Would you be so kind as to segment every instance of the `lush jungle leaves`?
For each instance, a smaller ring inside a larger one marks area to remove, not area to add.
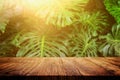
[[[85,12],[81,13],[80,18],[77,22],[80,22],[82,25],[83,26],[87,29],[90,29],[92,33],[90,33],[94,36],[97,36],[99,31],[100,34],[102,31],[103,28],[104,30],[104,27],[108,25],[107,23],[107,19],[105,15],[102,13],[101,14],[98,10],[98,12],[91,13]]]
[[[109,33],[102,38],[105,39],[104,45],[103,43],[102,46],[100,48],[100,52],[103,53],[104,56],[120,56],[120,25],[114,25],[112,28],[112,29],[111,33]]]
[[[64,44],[63,40],[59,38],[59,40],[57,36],[51,37],[53,36],[49,36],[49,37],[44,35],[42,36],[38,33],[40,32],[29,32],[23,35],[19,33],[14,39],[12,42],[12,43],[20,48],[17,53],[16,56],[19,57],[64,57],[68,55],[68,51]]]
[[[0,0],[6,3],[3,5],[0,4],[0,34],[1,32],[0,39],[0,56],[6,56],[27,57],[94,57],[99,56],[98,51],[100,52],[102,56],[120,56],[120,25],[117,25],[113,26],[112,31],[106,35],[101,38],[99,38],[108,24],[106,23],[107,19],[106,15],[102,12],[96,11],[98,12],[88,12],[83,10],[85,6],[89,0],[36,0],[36,2],[34,2],[34,0]],[[115,18],[118,23],[119,23],[119,0],[105,0],[105,5],[107,9]],[[26,3],[23,2],[25,1]]]
[[[104,5],[105,3],[106,8],[110,13],[110,14],[114,16],[115,19],[118,24],[120,23],[120,0],[104,0]]]
[[[79,30],[76,31],[75,29],[74,33],[73,33],[70,35],[68,36],[70,37],[69,42],[69,48],[70,52],[73,56],[82,57],[94,57],[98,56],[97,53],[97,46],[96,39],[93,39],[89,31],[86,31],[82,29],[83,30],[77,31]]]
[[[0,56],[5,57],[15,57],[15,51],[17,50],[15,46],[10,43],[9,41],[5,41],[1,43],[0,44]]]
[[[48,24],[53,24],[54,26],[63,27],[71,25],[78,16],[80,12],[82,12],[84,9],[84,7],[88,1],[89,0],[50,0],[49,3],[45,2],[49,0],[44,0],[40,5],[39,11],[38,11],[37,15],[40,15],[41,18],[45,19],[45,22]]]
[[[75,25],[77,26],[72,26],[74,27],[71,34],[70,32],[69,35],[67,32],[63,34],[59,33],[62,36],[67,38],[65,40],[59,37],[58,38],[56,33],[56,37],[51,37],[50,39],[50,35],[46,37],[45,33],[44,32],[41,36],[41,30],[38,30],[37,28],[38,33],[37,33],[33,31],[31,33],[27,33],[22,36],[17,36],[16,37],[14,41],[16,46],[21,46],[16,56],[23,57],[21,56],[26,56],[30,55],[31,57],[35,56],[39,56],[39,58],[42,54],[42,58],[44,56],[61,56],[59,57],[68,56],[77,56],[81,57],[90,56],[95,57],[93,56],[98,56],[97,53],[97,44],[96,42],[97,38],[94,39],[94,31],[98,32],[96,31],[99,29],[93,29],[96,28],[100,28],[100,25],[106,25],[105,20],[104,20],[105,18],[102,14],[101,16],[99,12],[91,14],[87,13],[83,16],[79,19],[81,19],[79,22],[79,20],[76,22],[82,23],[81,26],[82,27]],[[93,20],[97,20],[95,22],[91,21]],[[31,53],[35,53],[34,55]],[[103,16],[102,18],[99,17]],[[88,17],[88,18],[85,17],[89,16]],[[86,21],[87,19],[88,21],[88,22]],[[78,29],[81,28],[81,30]],[[103,17],[103,22],[102,20]],[[16,38],[18,37],[18,39]]]

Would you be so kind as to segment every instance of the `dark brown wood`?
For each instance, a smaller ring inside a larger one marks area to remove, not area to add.
[[[59,58],[55,57],[57,58],[0,58],[0,76],[104,76],[108,75],[113,76],[120,76],[120,58],[118,57],[114,58],[116,57],[102,58],[97,57],[95,58],[86,58],[88,57],[82,58]]]

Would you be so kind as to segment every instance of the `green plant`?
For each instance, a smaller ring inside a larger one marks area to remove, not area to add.
[[[120,25],[118,24],[119,25],[114,25],[112,28],[112,29],[111,33],[109,33],[106,35],[102,37],[105,41],[104,44],[103,42],[99,50],[103,55],[104,56],[120,56]]]
[[[79,21],[82,25],[83,26],[87,29],[90,29],[92,37],[93,36],[98,36],[98,33],[102,33],[102,32],[104,28],[104,27],[108,25],[107,22],[107,16],[104,14],[98,11],[99,12],[90,13],[86,12],[80,13],[82,14],[78,16],[80,16],[80,19],[76,21],[79,23]]]
[[[27,56],[29,55],[33,57],[34,56],[42,56],[42,57],[47,55],[52,56],[53,56],[53,54],[57,56],[79,56],[83,57],[88,56],[98,56],[97,53],[97,45],[96,40],[98,39],[94,39],[93,40],[94,36],[93,34],[95,30],[97,32],[98,29],[93,29],[96,28],[100,28],[100,25],[106,25],[105,21],[106,21],[104,16],[99,13],[100,12],[90,14],[86,12],[87,13],[80,17],[80,20],[76,21],[80,23],[81,23],[81,27],[79,26],[78,28],[78,25],[71,27],[73,29],[74,33],[67,33],[67,32],[63,34],[59,33],[62,37],[66,37],[66,39],[61,39],[61,38],[56,36],[52,37],[49,35],[49,37],[47,35],[49,34],[51,34],[46,32],[50,32],[49,31],[43,32],[44,33],[40,34],[41,30],[37,29],[34,29],[36,30],[29,33],[23,33],[23,35],[18,37],[21,38],[15,43],[13,44],[17,45],[21,45],[21,46],[16,56],[22,57],[23,56]],[[96,20],[94,23],[93,20]],[[38,31],[37,33],[34,31]],[[31,53],[35,53],[34,55]],[[52,55],[49,53],[53,53]],[[99,17],[103,16],[102,17],[102,18]],[[81,28],[81,30],[78,29]],[[102,20],[103,18],[103,22]],[[86,30],[88,31],[85,31]],[[27,37],[29,38],[26,38]],[[16,38],[15,39],[16,41]],[[17,44],[18,43],[20,44]],[[26,47],[28,48],[25,48]],[[57,54],[59,55],[56,55]]]
[[[12,42],[12,44],[13,44],[20,48],[17,53],[16,56],[19,57],[66,57],[68,54],[67,49],[64,45],[64,44],[63,40],[62,40],[56,36],[52,37],[53,36],[47,36],[43,35],[42,37],[39,33],[40,32],[35,32],[35,31],[33,32],[29,32],[24,34],[20,34],[20,33],[16,36]]]
[[[118,24],[120,23],[120,0],[104,0],[104,5],[105,3],[106,8],[112,16],[114,16],[115,19]]]
[[[5,57],[15,57],[15,54],[14,54],[16,50],[17,50],[15,46],[13,45],[8,41],[3,41],[5,42],[0,43],[0,56]]]
[[[94,39],[92,35],[91,36],[90,31],[87,31],[83,29],[80,30],[76,29],[78,30],[74,30],[73,33],[69,34],[68,45],[69,52],[72,56],[81,57],[94,57],[98,56],[97,53],[97,48],[98,46],[96,42],[97,39]]]
[[[8,31],[6,31],[0,35],[0,56],[4,56],[4,57],[15,57],[15,54],[17,52],[17,48],[13,44],[11,44],[11,40],[13,40],[13,37],[17,35],[13,31],[10,31],[10,30]],[[11,33],[12,32],[12,34]],[[10,31],[10,32],[9,31]]]
[[[4,22],[0,22],[0,29],[1,33],[4,33],[6,28],[7,22],[8,21]]]
[[[83,12],[84,8],[84,7],[88,1],[89,0],[50,0],[49,3],[45,2],[49,0],[46,0],[44,1],[42,1],[39,6],[40,7],[37,13],[37,16],[41,16],[39,17],[45,20],[44,21],[48,24],[51,24],[55,26],[60,27],[71,26],[69,25],[73,24],[74,20],[76,20],[80,12]]]
[[[5,31],[8,20],[4,17],[3,18],[2,12],[3,14],[3,0],[1,0],[0,3],[0,19],[1,17],[0,22],[0,33],[4,33]]]
[[[65,44],[64,39],[62,39],[58,37],[52,37],[52,39],[50,38],[51,36],[49,35],[49,38],[43,31],[43,35],[39,34],[41,32],[40,28],[39,31],[37,28],[38,33],[37,33],[33,31],[29,33],[23,33],[23,35],[18,37],[19,36],[15,36],[19,38],[17,42],[16,41],[17,39],[15,38],[12,43],[17,46],[18,45],[19,45],[19,49],[20,48],[17,53],[16,56],[20,57],[25,56],[32,56],[30,57],[37,56],[41,57],[48,56],[58,56],[62,57],[67,56],[71,56],[69,55],[68,54],[67,49],[64,44]],[[40,18],[44,17],[46,19],[45,22],[48,22],[46,23],[51,24],[57,27],[64,27],[68,25],[71,25],[74,21],[78,15],[79,15],[80,11],[84,11],[81,9],[81,5],[83,7],[82,5],[86,5],[84,4],[89,0],[82,1],[84,0],[80,0],[74,1],[75,0],[67,1],[69,0],[64,1],[60,1],[52,0],[54,1],[58,4],[57,7],[58,10],[57,13],[53,7],[53,6],[57,6],[55,4],[51,3],[50,4],[44,3],[46,1],[42,1],[44,2],[40,4],[41,7],[40,8],[36,16],[39,16],[40,14]],[[44,12],[45,14],[41,16],[41,14],[43,14]],[[30,22],[26,23],[28,24],[32,23]],[[64,2],[68,2],[66,3],[64,5]],[[35,24],[37,23],[33,24],[37,26],[39,26]],[[43,4],[46,6],[42,6]],[[46,26],[45,24],[44,27]],[[51,8],[50,6],[51,4]],[[74,20],[72,20],[73,18]],[[64,36],[63,34],[62,36]],[[64,6],[61,6],[62,5]],[[43,12],[40,12],[41,11]],[[46,12],[48,13],[45,13]],[[27,37],[29,38],[26,38]]]
[[[104,13],[98,11],[96,12],[88,12],[83,10],[85,6],[89,0],[40,0],[36,0],[36,2],[33,1],[35,0],[26,0],[26,6],[25,4],[21,4],[24,0],[19,1],[17,0],[14,3],[13,0],[6,1],[8,0],[2,0],[7,2],[8,7],[1,9],[0,14],[0,30],[2,34],[0,36],[0,55],[2,56],[6,56],[27,57],[76,57],[94,57],[99,56],[98,51],[99,46],[98,42],[101,42],[98,37],[102,35],[101,34],[105,28],[103,28],[109,24],[105,23],[107,22],[107,18]],[[119,45],[117,45],[115,50],[118,54],[119,52]],[[106,40],[107,42],[107,38],[105,38]],[[48,3],[46,2],[49,1]],[[118,56],[120,55],[115,55]]]
[[[98,51],[97,47],[98,49],[98,42],[97,44],[98,37],[101,35],[99,34],[103,32],[101,31],[105,28],[104,27],[108,25],[107,23],[106,16],[103,14],[99,12],[90,13],[86,12],[81,13],[79,16],[81,17],[72,25],[74,25],[72,29],[73,29],[73,33],[67,35],[69,35],[68,43],[69,45],[68,44],[69,54],[70,52],[71,56],[73,56],[86,57],[84,56],[90,57],[88,56],[94,57],[98,56]]]

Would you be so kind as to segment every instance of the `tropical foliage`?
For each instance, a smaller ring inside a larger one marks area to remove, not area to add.
[[[62,39],[60,39],[60,36],[56,35],[58,36],[47,36],[43,35],[42,37],[39,33],[40,32],[35,31],[33,32],[29,32],[25,34],[24,35],[20,33],[16,36],[15,37],[13,41],[12,40],[12,44],[13,44],[20,48],[18,51],[16,55],[18,57],[26,56],[27,57],[64,57],[68,55],[67,48],[66,48]]]
[[[107,10],[109,11],[111,15],[113,15],[115,19],[117,22],[118,23],[120,23],[120,0],[105,0],[104,2]]]
[[[106,35],[102,37],[105,41],[104,44],[102,44],[100,48],[100,52],[104,53],[103,54],[103,56],[120,56],[120,25],[115,25],[112,27],[112,31]]]
[[[70,36],[69,35],[70,39],[68,42],[69,45],[67,46],[70,48],[68,48],[70,52],[70,54],[74,55],[72,56],[83,57],[91,57],[89,56],[93,57],[97,56],[97,46],[96,39],[92,39],[92,36],[89,34],[91,33],[84,30],[76,31],[75,29],[74,34],[73,32]]]
[[[108,18],[108,14],[110,13],[105,13],[100,10],[96,9],[98,11],[89,12],[91,11],[84,9],[88,6],[87,5],[90,0],[35,0],[37,1],[31,0],[0,0],[0,56],[2,56],[7,57],[5,56],[14,57],[84,57],[113,56],[120,56],[120,35],[119,14],[119,0],[104,0],[104,3],[106,8],[115,19],[117,24],[112,27],[112,26],[113,25],[109,25]],[[109,32],[104,29],[108,28],[112,28],[111,32],[104,34],[102,33]],[[108,25],[111,26],[111,27],[108,27]]]
[[[40,15],[41,18],[44,19],[47,24],[52,24],[59,27],[63,27],[71,25],[74,21],[75,20],[78,18],[79,13],[83,11],[84,10],[83,8],[88,1],[89,0],[50,0],[49,3],[45,2],[49,0],[47,0],[43,1],[43,2],[38,5],[40,5],[39,8],[39,12],[38,10],[37,15]]]

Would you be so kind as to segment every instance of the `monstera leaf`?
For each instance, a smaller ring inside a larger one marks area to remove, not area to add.
[[[70,40],[68,42],[69,46],[68,44],[69,48],[69,50],[71,54],[71,55],[79,57],[93,57],[98,56],[97,53],[97,48],[96,39],[92,39],[92,37],[89,32],[88,32],[84,30],[80,30],[79,32],[75,30],[76,31],[69,36],[70,38]]]
[[[111,33],[109,33],[105,36],[102,38],[105,39],[105,43],[101,45],[103,46],[100,47],[100,52],[103,53],[103,56],[120,56],[120,25],[114,25],[112,29]]]
[[[80,19],[78,20],[82,25],[82,26],[86,28],[86,29],[90,29],[91,31],[93,36],[94,36],[98,35],[98,31],[100,33],[101,32],[103,32],[101,31],[105,28],[104,27],[108,25],[107,23],[107,19],[105,15],[103,13],[97,12],[92,13],[84,12],[82,14],[81,12]]]
[[[38,34],[40,33],[36,32],[30,32],[23,35],[19,34],[18,34],[12,42],[12,44],[13,44],[20,48],[17,53],[16,56],[19,57],[64,57],[68,55],[67,49],[64,45],[64,42],[60,39],[59,39],[56,37],[52,37],[44,36],[44,35],[42,36]]]
[[[79,13],[83,11],[84,7],[88,1],[89,0],[45,0],[43,1],[39,0],[39,8],[40,6],[38,13],[36,15],[41,17],[47,24],[51,24],[55,26],[62,27],[64,27],[72,24],[77,17],[78,17]]]
[[[39,17],[43,20],[48,24],[51,24],[58,27],[64,27],[70,25],[75,21],[73,20],[76,20],[80,12],[82,12],[84,9],[84,7],[89,0],[34,0],[36,1],[32,0],[3,0],[5,4],[5,6],[7,6],[9,8],[13,7],[12,8],[11,10],[12,10],[13,13],[8,13],[11,14],[17,15],[21,13],[29,15],[31,13],[32,13],[38,17]],[[12,12],[10,11],[8,11],[8,12]]]
[[[104,5],[105,3],[106,8],[115,19],[118,24],[120,23],[120,0],[104,0]]]

